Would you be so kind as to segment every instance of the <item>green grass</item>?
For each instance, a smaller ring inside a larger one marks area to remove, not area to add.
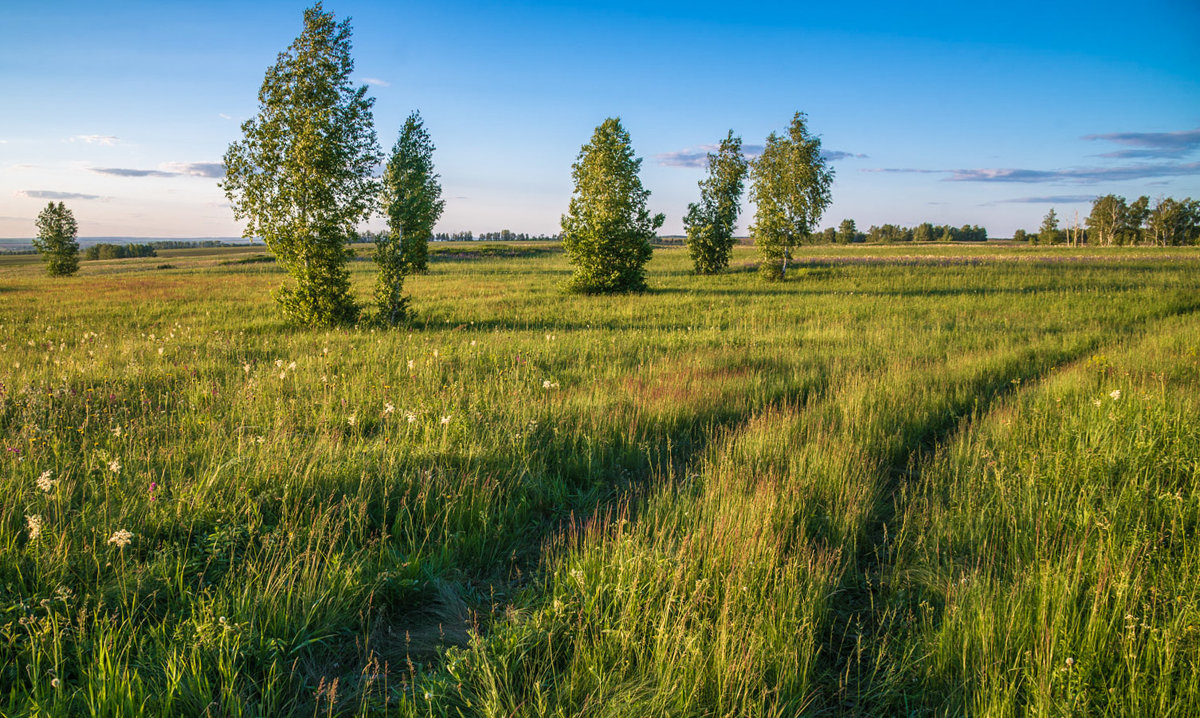
[[[268,297],[285,275],[251,248],[164,252],[155,258],[83,263],[78,277],[49,280],[34,261],[0,264],[0,715],[1013,715],[1193,715],[1200,710],[1200,462],[1200,251],[921,245],[805,248],[793,281],[766,285],[748,271],[755,255],[739,247],[730,274],[692,277],[684,249],[657,249],[646,295],[592,298],[562,292],[570,268],[554,247],[533,245],[514,255],[489,246],[432,252],[431,273],[407,280],[418,319],[403,331],[304,331],[286,325]],[[371,263],[350,264],[359,296],[369,295]]]

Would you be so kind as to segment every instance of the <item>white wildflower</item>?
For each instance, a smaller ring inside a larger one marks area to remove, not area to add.
[[[160,346],[157,350],[158,355],[162,356],[164,352],[164,348]]]
[[[275,362],[275,366],[278,368],[282,368],[284,364],[283,360],[281,359],[276,359]]]
[[[356,425],[357,419],[356,414],[352,414],[347,417],[347,421],[348,425],[352,427]]]
[[[1094,406],[1099,407],[1103,404],[1101,399],[1095,399],[1093,402]]]
[[[295,361],[291,361],[288,365],[288,367],[287,367],[289,371],[293,371],[296,369],[297,365]]]
[[[451,419],[451,415],[446,415],[441,417],[441,424],[446,425],[450,423]]]
[[[395,412],[395,406],[390,403],[386,403],[383,411],[384,415],[389,415]]]
[[[410,424],[415,422],[417,418],[415,414],[410,412],[406,415],[406,419],[409,424],[410,422]]]
[[[108,470],[115,474],[119,474],[121,470],[122,466],[119,458],[115,458],[108,462]]]
[[[120,425],[113,427],[112,432],[114,436],[119,438],[122,434],[122,430]]]
[[[416,364],[415,360],[411,359],[410,358],[407,362],[407,368],[411,371],[415,369],[415,364]]]
[[[36,483],[39,489],[47,493],[51,491],[58,482],[58,481],[52,478],[53,474],[52,470],[46,470],[37,478]]]
[[[30,540],[36,540],[40,535],[43,525],[43,518],[39,515],[26,515],[27,525],[30,537]]]
[[[279,379],[284,381],[287,377],[287,373],[282,371],[279,375]]]
[[[543,385],[543,389],[555,389],[559,388],[559,382],[552,382],[549,380],[544,380]]]
[[[119,548],[125,548],[131,541],[133,534],[127,530],[121,529],[114,532],[108,540],[108,544],[114,544]]]
[[[245,363],[242,368],[243,368],[244,373],[248,375],[249,374],[251,370],[251,366],[249,363]]]
[[[1120,399],[1121,395],[1121,391],[1119,390],[1113,390],[1109,395],[1111,399],[1116,400]]]

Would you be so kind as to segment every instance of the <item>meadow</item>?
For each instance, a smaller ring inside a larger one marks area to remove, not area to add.
[[[656,250],[645,294],[598,298],[563,293],[570,266],[554,245],[433,245],[430,273],[406,281],[417,318],[403,330],[306,330],[287,325],[269,296],[285,275],[256,248],[161,251],[155,258],[84,262],[77,277],[48,279],[34,257],[0,257],[0,715],[395,716],[1198,715],[1200,706],[1200,250],[1185,248],[1070,248],[987,245],[804,247],[791,280],[766,284],[752,271],[752,250],[738,247],[730,273],[697,278],[682,248]],[[359,296],[369,296],[372,264],[350,263]]]

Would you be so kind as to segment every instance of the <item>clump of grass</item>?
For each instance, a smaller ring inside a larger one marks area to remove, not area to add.
[[[6,313],[0,329],[0,599],[0,714],[609,714],[791,715],[806,712],[1045,712],[1186,713],[1199,702],[1195,685],[1195,507],[1196,270],[1200,254],[1163,262],[1150,250],[1096,253],[1092,261],[1058,265],[1020,247],[994,260],[962,247],[970,262],[827,262],[800,281],[765,286],[743,274],[691,277],[684,251],[660,250],[649,267],[652,293],[595,300],[555,289],[569,270],[561,253],[440,262],[409,282],[417,319],[404,330],[297,331],[277,318],[268,293],[276,278],[224,264],[222,251],[171,255],[181,272],[155,273],[147,263],[110,262],[65,285],[40,277],[36,263],[0,267]],[[372,280],[369,266],[351,266],[360,295]],[[921,248],[948,258],[961,248]]]

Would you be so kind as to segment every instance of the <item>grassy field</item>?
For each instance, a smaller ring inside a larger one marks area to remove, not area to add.
[[[268,294],[284,277],[259,249],[163,251],[158,258],[85,262],[76,278],[46,279],[34,257],[4,258],[0,273],[0,715],[405,715],[530,716],[1055,715],[1194,716],[1200,709],[1200,250],[915,246],[805,248],[794,280],[766,285],[750,270],[752,251],[739,247],[730,274],[692,277],[684,249],[657,250],[644,296],[588,297],[561,293],[570,268],[551,245],[514,253],[462,245],[435,248],[430,273],[407,282],[418,319],[404,331],[300,331],[283,323]],[[369,296],[372,265],[351,263],[359,296]]]

